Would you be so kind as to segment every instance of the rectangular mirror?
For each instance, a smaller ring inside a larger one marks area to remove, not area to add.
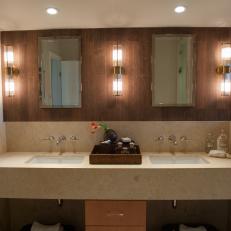
[[[193,106],[194,102],[193,97],[194,87],[193,64],[193,39],[192,35],[166,35],[163,34],[159,35],[153,35],[152,40],[152,106]]]
[[[79,36],[75,36],[73,37],[43,37],[39,38],[39,66],[40,88],[40,106],[43,108],[71,108],[75,107],[80,108],[81,106],[81,43]]]

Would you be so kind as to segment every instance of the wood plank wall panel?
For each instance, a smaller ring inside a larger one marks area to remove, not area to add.
[[[2,32],[2,45],[13,45],[15,50],[15,61],[20,70],[20,75],[16,80],[16,95],[12,98],[4,96],[4,121],[79,121],[106,120],[124,121],[128,120],[132,121],[141,121],[164,120],[169,121],[194,120],[198,121],[221,120],[231,120],[231,97],[221,97],[219,90],[219,76],[215,73],[215,69],[220,61],[220,45],[222,41],[231,41],[231,28],[129,28],[125,29],[91,29],[77,30],[77,29],[37,31],[22,31]],[[195,37],[195,75],[196,79],[195,102],[195,107],[183,108],[174,107],[160,108],[151,106],[151,38],[153,33],[192,33]],[[40,109],[39,104],[38,57],[38,49],[37,45],[39,36],[53,36],[56,35],[80,35],[82,39],[82,82],[83,86],[82,99],[82,108],[78,109]],[[124,77],[124,91],[123,96],[118,97],[112,96],[112,62],[111,57],[112,47],[117,41],[123,45],[124,53],[124,65],[126,73]]]

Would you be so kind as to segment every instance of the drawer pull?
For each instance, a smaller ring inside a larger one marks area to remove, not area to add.
[[[121,212],[116,213],[118,212],[112,213],[114,212],[108,212],[107,215],[108,217],[112,217],[116,216],[119,217],[123,217],[125,214]]]

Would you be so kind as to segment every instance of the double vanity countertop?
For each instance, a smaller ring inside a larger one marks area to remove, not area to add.
[[[57,152],[9,152],[7,153],[0,154],[0,168],[52,168],[50,169],[56,168],[61,169],[66,168],[89,169],[186,169],[211,169],[215,168],[226,169],[226,168],[231,170],[231,159],[221,158],[208,157],[207,153],[201,152],[191,152],[185,153],[177,152],[173,154],[166,152],[161,153],[149,152],[142,153],[142,164],[128,165],[129,164],[119,165],[107,164],[97,165],[89,163],[89,152],[83,152],[73,153],[67,152],[60,154]],[[205,161],[204,162],[198,163],[188,163],[183,160],[180,164],[176,163],[165,163],[164,161],[156,163],[152,163],[150,156],[159,156],[170,157],[168,156],[179,157],[187,156],[194,157],[198,157]],[[31,162],[32,158],[36,158],[40,157],[55,158],[71,158],[80,157],[81,161],[76,164],[75,161],[68,163],[51,163],[47,162],[41,163]]]
[[[206,153],[191,153],[183,154],[177,153],[174,155],[183,157],[187,155],[202,158],[203,162],[188,163],[183,160],[180,164],[160,162],[156,164],[149,158],[155,153],[143,153],[142,161],[142,165],[93,165],[89,164],[89,153],[63,153],[62,157],[74,157],[78,156],[82,157],[82,162],[73,164],[59,163],[44,163],[32,162],[33,159],[41,156],[54,157],[60,157],[58,153],[40,153],[12,152],[10,153],[0,154],[0,198],[27,198],[50,199],[86,199],[129,200],[170,200],[231,199],[231,159],[221,159],[208,157]],[[160,155],[171,156],[170,154],[162,154]]]

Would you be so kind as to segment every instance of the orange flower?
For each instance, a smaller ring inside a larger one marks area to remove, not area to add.
[[[98,128],[98,124],[96,122],[92,122],[91,125],[92,128]]]
[[[91,129],[92,129],[91,133],[94,134],[96,132],[96,128],[97,130],[100,126],[95,122],[92,122],[91,125]]]

